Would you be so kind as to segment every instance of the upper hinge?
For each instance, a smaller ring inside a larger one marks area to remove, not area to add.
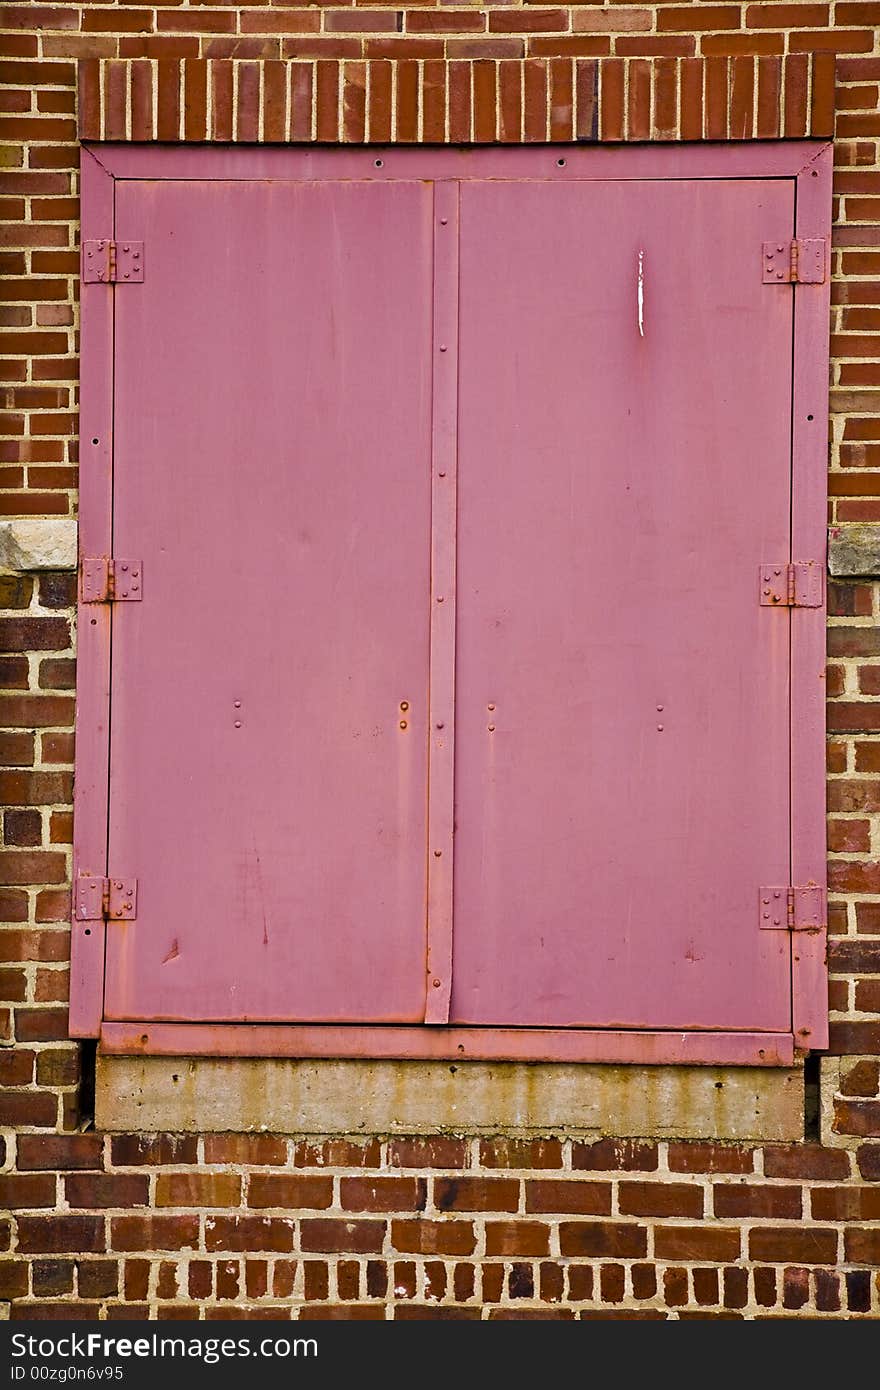
[[[81,594],[83,603],[97,603],[123,601],[139,601],[142,597],[142,565],[140,561],[111,559],[106,557],[87,558],[82,561]]]
[[[765,284],[792,283],[823,283],[826,277],[827,245],[825,238],[811,238],[786,241],[764,242],[762,248],[762,277]]]
[[[824,585],[823,568],[818,562],[803,562],[762,565],[760,569],[760,604],[766,606],[780,606],[818,608],[822,606],[824,598]]]
[[[134,920],[137,914],[137,879],[112,879],[79,874],[76,880],[74,899],[74,916],[76,921],[109,920]]]
[[[763,929],[801,931],[815,931],[825,929],[827,925],[827,896],[825,888],[812,884],[804,887],[780,886],[763,887],[760,891],[759,926]]]
[[[85,240],[82,249],[82,278],[84,283],[138,283],[144,281],[144,243],[140,241]]]

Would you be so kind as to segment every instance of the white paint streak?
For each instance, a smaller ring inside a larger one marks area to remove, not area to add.
[[[640,337],[644,337],[644,253],[641,249],[638,254],[638,286],[637,290],[638,312],[638,325]]]

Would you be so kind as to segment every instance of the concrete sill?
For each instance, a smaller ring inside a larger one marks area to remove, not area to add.
[[[523,1063],[326,1060],[97,1056],[96,1126],[109,1131],[179,1132],[258,1131],[286,1134],[530,1134],[642,1136],[770,1141],[797,1140],[803,1138],[804,1090],[802,1068],[774,1068]]]

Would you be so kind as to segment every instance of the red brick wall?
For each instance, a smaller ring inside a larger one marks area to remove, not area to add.
[[[880,1311],[880,648],[876,584],[831,584],[829,723],[832,1044],[821,1119],[825,1140],[781,1147],[634,1141],[301,1140],[263,1136],[106,1136],[80,1131],[79,1048],[65,1039],[74,661],[70,575],[1,579],[0,789],[4,803],[0,945],[0,1079],[6,1142],[0,1192],[0,1290],[16,1317],[61,1316],[288,1315],[360,1317],[603,1316],[877,1316]],[[706,138],[826,132],[828,66],[767,59],[837,52],[830,488],[834,521],[880,521],[880,114],[880,3],[715,3],[351,6],[19,5],[3,9],[0,115],[3,302],[1,347],[6,411],[0,445],[0,504],[5,515],[68,516],[76,510],[77,59],[159,59],[159,63],[84,68],[82,130],[91,137],[357,139]],[[254,92],[274,97],[255,126]],[[280,74],[285,74],[283,129],[277,129]]]

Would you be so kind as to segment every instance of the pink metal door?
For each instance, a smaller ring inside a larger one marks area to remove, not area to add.
[[[461,185],[455,916],[452,1021],[464,1024],[783,1030],[791,1027],[790,942],[787,932],[758,929],[758,885],[789,878],[789,614],[758,606],[758,565],[790,557],[792,297],[761,284],[761,244],[769,237],[791,238],[794,214],[792,181],[686,181],[480,182]]]
[[[93,239],[143,244],[143,279],[83,283],[83,458],[75,863],[76,892],[110,893],[73,921],[71,1029],[117,1051],[780,1063],[827,1039],[822,876],[824,609],[760,603],[759,568],[823,562],[828,286],[815,255],[829,232],[831,149],[791,145],[546,150],[191,150],[132,146],[83,153],[84,265]],[[142,564],[142,602],[92,602],[88,565]],[[764,243],[785,249],[794,234],[813,252],[804,284],[768,283]],[[764,931],[758,889],[770,883],[811,912]],[[137,879],[137,914],[119,921],[112,902]]]
[[[109,1019],[420,1021],[424,1015],[430,516],[431,189],[425,183],[132,180],[116,184],[116,235],[145,241],[146,279],[117,296],[113,552],[142,561],[144,599],[113,618],[109,862],[117,873],[138,879],[137,921],[114,923],[108,933],[105,1014]]]

